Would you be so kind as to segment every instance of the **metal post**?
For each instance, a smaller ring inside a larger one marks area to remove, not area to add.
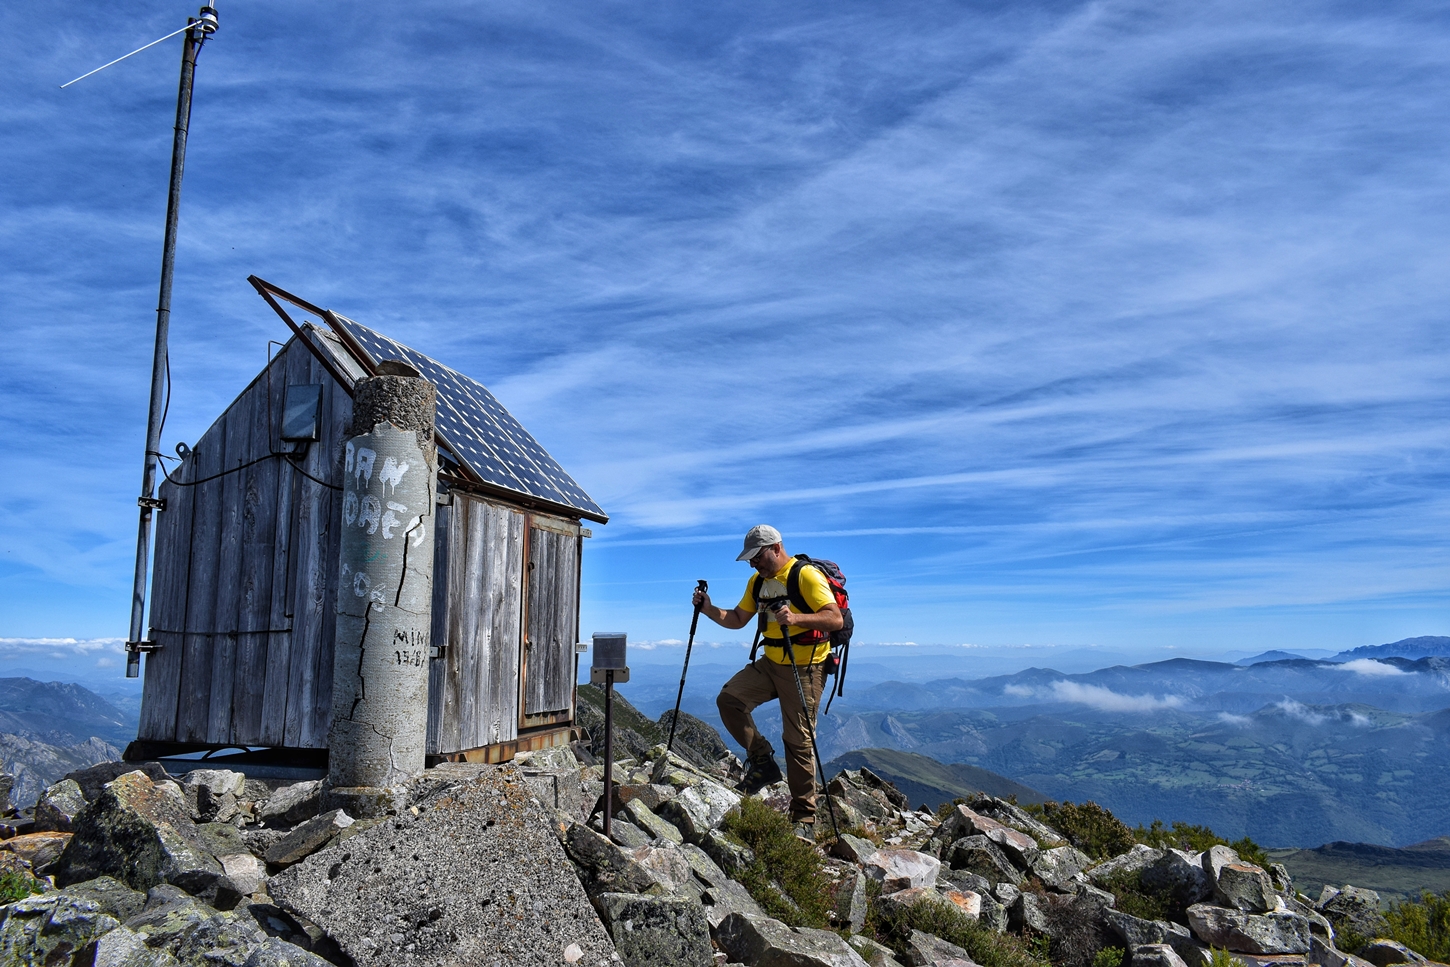
[[[185,31],[179,85],[163,250],[141,495],[131,615],[127,648],[126,678],[138,677],[145,627],[145,604],[153,511],[165,508],[155,495],[166,377],[170,313],[180,198],[191,109],[195,65],[198,51],[206,36],[215,30],[215,11],[204,6],[202,14],[211,13],[210,20],[188,20],[196,28]]]
[[[615,672],[612,668],[605,672],[605,698],[604,713],[605,717],[604,774],[604,806],[603,831],[606,838],[610,838],[614,799],[613,790],[613,748],[612,725],[612,702]]]

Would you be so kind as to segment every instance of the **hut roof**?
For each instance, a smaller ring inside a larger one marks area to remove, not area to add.
[[[395,359],[409,363],[437,387],[437,435],[479,481],[507,491],[567,508],[592,521],[607,522],[605,512],[481,383],[389,337],[332,311],[324,316],[349,352],[371,372],[382,360]]]

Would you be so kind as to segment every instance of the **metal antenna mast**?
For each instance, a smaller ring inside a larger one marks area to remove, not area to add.
[[[132,604],[127,647],[126,678],[139,677],[140,653],[153,650],[154,645],[144,640],[145,599],[150,552],[153,512],[164,509],[164,501],[155,496],[163,408],[168,379],[168,337],[180,198],[192,101],[194,74],[198,51],[207,38],[219,28],[217,12],[213,5],[204,5],[196,18],[188,18],[187,26],[61,86],[66,87],[178,33],[184,33],[184,38],[175,124],[157,315],[142,486],[138,503],[140,508]]]

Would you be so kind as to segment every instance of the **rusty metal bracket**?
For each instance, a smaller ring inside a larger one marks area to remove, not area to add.
[[[138,505],[142,508],[159,511],[164,511],[166,507],[166,499],[158,497],[150,497],[142,496],[138,498]]]
[[[141,641],[127,641],[125,650],[129,653],[135,653],[139,654],[152,653],[160,650],[164,647],[162,643],[152,640],[145,640]]]

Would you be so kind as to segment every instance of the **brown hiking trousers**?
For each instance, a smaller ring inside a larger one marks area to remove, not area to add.
[[[731,678],[723,687],[717,699],[717,706],[725,728],[746,750],[750,757],[772,752],[769,742],[757,729],[751,713],[758,706],[774,699],[780,699],[788,783],[792,796],[790,808],[792,822],[814,822],[816,807],[816,789],[815,762],[792,666],[761,657]],[[811,728],[814,724],[825,682],[824,663],[797,666],[809,709]]]

